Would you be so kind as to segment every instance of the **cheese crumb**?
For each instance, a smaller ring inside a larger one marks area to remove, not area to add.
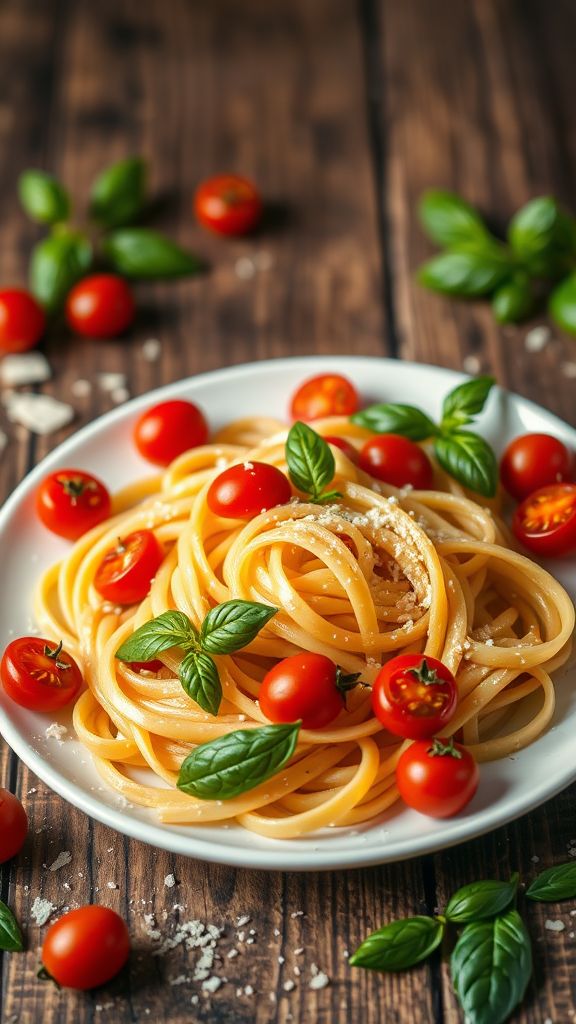
[[[86,379],[78,379],[71,384],[70,389],[72,395],[79,398],[86,397],[92,392],[92,385],[90,381]]]
[[[164,885],[168,888],[173,888],[176,884],[176,880],[174,875],[175,874],[171,873],[166,876],[164,880]]]
[[[6,401],[8,418],[13,422],[18,423],[33,432],[42,435],[46,435],[56,431],[70,423],[74,417],[74,409],[66,403],[61,402],[48,395],[28,393],[19,393],[8,396]]]
[[[296,987],[295,982],[291,979],[289,979],[283,983],[283,987],[284,991],[289,992],[290,992]]]
[[[72,859],[72,854],[68,851],[62,851],[50,866],[49,869],[50,871],[54,872],[58,870],[62,867],[70,863]]]
[[[50,900],[37,896],[34,901],[31,908],[31,915],[37,925],[41,926],[46,923],[50,916],[56,909],[56,907]]]
[[[161,344],[159,340],[155,338],[149,338],[142,344],[142,355],[145,360],[151,362],[155,361],[159,358],[161,350]]]
[[[45,730],[45,735],[47,739],[56,739],[62,747],[63,744],[63,737],[67,735],[68,731],[66,726],[53,722]]]
[[[223,979],[215,975],[213,975],[207,979],[202,982],[202,990],[212,993],[216,992],[221,986],[223,983]]]
[[[560,932],[564,931],[566,926],[563,921],[559,920],[546,919],[545,924],[545,928],[550,931],[556,932]]]
[[[118,388],[126,387],[126,374],[122,372],[100,372],[98,375],[98,381],[103,391],[111,392]]]
[[[31,353],[6,355],[2,361],[0,372],[3,385],[11,387],[40,383],[50,379],[51,375],[50,365],[44,355],[38,352]]]

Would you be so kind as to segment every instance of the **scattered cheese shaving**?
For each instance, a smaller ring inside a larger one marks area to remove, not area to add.
[[[2,382],[5,386],[14,387],[45,382],[51,377],[51,368],[45,356],[37,351],[32,353],[6,355],[2,361],[0,372]]]
[[[21,393],[8,396],[6,401],[8,418],[12,421],[20,424],[32,432],[42,435],[46,435],[56,431],[70,423],[74,417],[74,409],[69,405],[44,394]]]
[[[34,901],[31,908],[31,915],[37,925],[41,926],[46,923],[52,913],[56,910],[56,906],[49,900],[39,896],[37,896]]]
[[[58,870],[62,867],[70,863],[72,859],[72,854],[68,851],[62,851],[51,865],[50,864],[49,870],[53,872]]]
[[[45,730],[45,735],[47,739],[53,739],[58,741],[60,745],[63,745],[63,737],[67,735],[68,731],[66,726],[53,722]]]

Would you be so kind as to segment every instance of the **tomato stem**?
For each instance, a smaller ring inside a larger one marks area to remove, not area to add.
[[[452,736],[446,744],[441,739],[435,738],[432,747],[429,748],[427,752],[429,756],[433,757],[438,756],[447,756],[456,759],[462,759],[462,753],[455,746]]]
[[[63,649],[63,643],[61,640],[55,648],[51,648],[46,644],[44,648],[44,655],[54,660],[56,667],[62,670],[66,670],[70,668],[70,663],[60,660],[59,657]]]
[[[430,669],[425,658],[419,666],[409,669],[409,674],[413,675],[419,682],[425,685],[432,685],[437,684],[441,681],[435,669]]]

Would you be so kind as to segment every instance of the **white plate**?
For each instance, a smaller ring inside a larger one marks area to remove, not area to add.
[[[88,755],[76,740],[68,738],[62,744],[43,735],[50,719],[18,707],[0,692],[0,732],[20,757],[47,785],[83,811],[122,833],[173,852],[233,865],[257,868],[313,870],[343,868],[394,861],[444,848],[487,832],[515,818],[548,799],[575,779],[574,734],[576,727],[576,669],[557,674],[558,707],[553,727],[539,740],[513,758],[483,766],[479,791],[464,813],[452,820],[436,821],[397,806],[379,823],[364,829],[334,829],[293,841],[266,840],[237,827],[174,827],[159,824],[151,812],[138,806],[120,807],[117,795],[103,787]],[[276,360],[229,368],[167,386],[114,410],[68,439],[29,474],[6,503],[0,514],[0,562],[2,566],[4,602],[0,612],[0,641],[5,642],[31,629],[31,594],[40,571],[68,551],[68,545],[43,529],[34,515],[33,496],[38,483],[49,471],[71,465],[96,473],[114,490],[134,478],[150,474],[150,466],[135,453],[130,430],[138,413],[158,400],[173,397],[191,398],[205,409],[214,428],[234,418],[258,413],[282,417],[290,394],[305,377],[322,372],[342,372],[353,380],[366,400],[401,400],[422,406],[429,414],[438,416],[443,395],[463,379],[461,375],[441,368],[377,359],[332,356]],[[548,412],[519,397],[495,389],[477,426],[499,452],[511,437],[527,431],[549,431],[576,448],[576,432]],[[576,564],[573,558],[548,565],[574,596],[576,592]]]

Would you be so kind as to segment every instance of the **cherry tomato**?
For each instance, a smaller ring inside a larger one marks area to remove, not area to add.
[[[253,230],[260,220],[262,213],[262,202],[256,187],[246,178],[230,174],[223,174],[208,179],[200,184],[195,193],[194,208],[197,219],[201,225],[217,233],[230,236],[243,235]]]
[[[291,488],[287,477],[277,468],[266,463],[252,462],[231,466],[213,480],[207,494],[207,503],[212,513],[225,518],[250,518],[276,506],[286,504],[291,498]]]
[[[537,490],[523,501],[517,508],[513,518],[512,527],[517,538],[531,551],[544,557],[551,557],[567,555],[576,551],[576,484],[565,483],[552,485]]]
[[[70,540],[76,540],[86,532],[109,517],[111,512],[111,500],[108,490],[97,478],[83,471],[74,469],[62,469],[51,474],[43,480],[36,493],[36,510],[41,521],[51,532]]]
[[[348,416],[357,411],[360,401],[358,393],[354,385],[346,377],[336,374],[326,374],[313,377],[303,382],[292,397],[290,409],[291,416],[295,420],[311,421],[320,418],[339,415]]]
[[[550,435],[539,433],[532,433],[515,438],[507,447],[502,457],[500,465],[500,476],[503,485],[512,496],[520,501],[535,491],[547,485],[572,480],[573,455],[560,440]]]
[[[335,719],[345,705],[345,692],[357,684],[358,675],[345,676],[332,660],[323,655],[305,652],[279,661],[264,677],[258,695],[259,705],[266,718],[275,723],[283,723],[301,720],[304,729],[321,729]]]
[[[152,530],[143,529],[118,540],[118,544],[107,552],[95,573],[94,584],[97,591],[108,601],[118,604],[132,604],[142,601],[149,593],[151,583],[164,557],[163,549]]]
[[[21,803],[16,796],[6,789],[0,788],[0,865],[17,854],[23,846],[28,832],[28,821],[26,813]]]
[[[61,645],[38,637],[22,637],[12,641],[6,648],[0,663],[0,676],[7,695],[19,705],[37,712],[50,712],[60,709],[74,700],[82,686],[83,680],[79,667],[73,658],[63,650]]]
[[[48,973],[60,986],[82,990],[92,989],[101,985],[113,978],[127,962],[130,952],[130,939],[126,924],[117,913],[106,907],[89,905],[71,911],[65,914],[49,927],[42,948],[42,964]]]
[[[16,353],[28,350],[37,344],[44,332],[46,324],[45,314],[42,308],[33,296],[22,288],[0,289],[0,351],[4,353]]]
[[[469,802],[477,790],[479,779],[478,767],[473,756],[461,745],[448,740],[416,740],[400,756],[396,769],[396,781],[401,796],[407,805],[423,814],[437,818],[450,817],[460,812]]]
[[[375,715],[388,731],[405,738],[420,739],[432,736],[445,726],[455,711],[457,700],[457,689],[453,675],[443,663],[432,657],[421,654],[404,654],[393,658],[385,664],[376,677],[372,690],[372,704]]]
[[[410,485],[416,489],[431,489],[433,482],[433,472],[431,463],[425,452],[416,444],[407,438],[394,434],[381,434],[367,441],[361,450],[359,460],[360,467],[371,476],[397,487]]]
[[[91,338],[110,338],[118,336],[126,330],[134,320],[135,306],[132,290],[124,279],[114,274],[99,274],[86,277],[72,288],[67,298],[65,311],[68,324],[77,334]]]
[[[343,438],[335,436],[325,436],[324,440],[328,443],[337,447],[345,454],[348,459],[354,463],[358,463],[358,452],[355,447]]]
[[[134,428],[134,439],[138,450],[142,457],[157,465],[166,466],[186,451],[205,444],[208,439],[208,427],[202,411],[193,403],[182,400],[170,400],[158,404],[145,411],[137,421]]]

